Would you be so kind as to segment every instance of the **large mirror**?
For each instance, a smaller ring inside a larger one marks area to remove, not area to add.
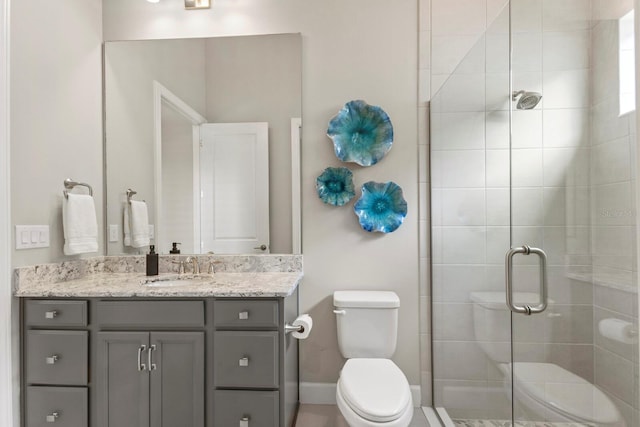
[[[299,149],[301,118],[301,38],[299,34],[272,35],[163,40],[106,42],[104,47],[106,202],[107,251],[108,255],[137,254],[148,248],[133,248],[124,244],[124,213],[128,206],[127,190],[133,190],[132,199],[146,202],[152,239],[159,253],[169,253],[173,242],[181,242],[181,253],[300,253]]]

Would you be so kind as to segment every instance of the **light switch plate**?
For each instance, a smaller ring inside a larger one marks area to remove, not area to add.
[[[109,227],[109,242],[118,242],[119,238],[118,237],[118,224],[110,224]]]
[[[50,247],[50,233],[48,225],[16,225],[15,229],[16,249],[28,249]]]

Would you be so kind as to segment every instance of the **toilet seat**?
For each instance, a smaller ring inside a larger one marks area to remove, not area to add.
[[[344,405],[363,421],[368,421],[380,425],[404,425],[393,421],[403,421],[409,413],[409,420],[411,419],[413,409],[410,388],[406,378],[400,369],[389,359],[358,358],[347,360],[341,372],[338,384],[337,395],[338,401],[342,400]]]
[[[515,391],[520,398],[526,397],[548,410],[571,420],[589,424],[608,426],[616,426],[620,424],[621,417],[617,408],[609,398],[597,387],[581,377],[574,374],[557,365],[548,363],[516,362],[514,375],[515,383]],[[510,375],[510,366],[505,366],[505,371]]]

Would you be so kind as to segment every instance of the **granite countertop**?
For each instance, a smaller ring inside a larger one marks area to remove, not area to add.
[[[222,270],[211,274],[180,274],[176,272],[162,273],[157,276],[147,276],[139,269],[141,262],[134,257],[121,258],[109,257],[97,258],[57,264],[48,264],[17,268],[14,274],[14,295],[18,297],[61,297],[65,298],[116,297],[287,297],[295,291],[302,279],[301,257],[297,256],[284,257],[267,256],[255,257],[216,257],[216,267]],[[171,259],[160,260],[168,267],[172,267]],[[177,279],[182,283],[174,283]]]
[[[97,273],[86,277],[52,284],[48,283],[35,283],[21,288],[16,291],[15,295],[19,297],[285,297],[292,294],[302,279],[302,272],[254,272],[242,273],[218,273],[211,275],[192,275],[162,274],[158,276],[147,276],[142,273]],[[162,286],[163,281],[186,279],[194,284]]]

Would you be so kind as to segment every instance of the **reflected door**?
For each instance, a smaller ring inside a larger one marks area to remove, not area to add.
[[[269,253],[269,177],[268,154],[268,123],[226,123],[224,124],[201,124],[201,139],[199,167],[200,193],[200,235],[201,253]]]

